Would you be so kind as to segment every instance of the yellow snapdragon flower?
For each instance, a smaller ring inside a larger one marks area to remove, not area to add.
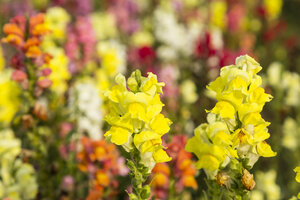
[[[52,72],[49,77],[50,81],[51,79],[52,81],[51,89],[56,92],[60,94],[61,94],[67,90],[68,86],[67,87],[67,82],[71,77],[71,75],[68,70],[68,62],[69,62],[68,58],[65,54],[63,50],[58,48],[52,60],[50,61],[49,66],[52,71]]]
[[[103,40],[111,38],[114,38],[118,36],[117,26],[116,24],[116,20],[112,14],[108,12],[99,12],[91,14],[91,20],[92,26],[95,31],[96,36],[98,40]]]
[[[52,57],[52,58],[49,63],[46,67],[48,67],[51,69],[51,73],[49,76],[49,78],[52,82],[50,89],[59,95],[63,93],[67,90],[67,82],[71,77],[71,75],[68,69],[69,60],[64,51],[65,50],[61,48],[57,46],[56,46],[55,42],[49,38],[48,38],[42,42],[42,48],[48,52]]]
[[[212,1],[210,4],[210,18],[211,24],[215,26],[221,28],[219,29],[224,29],[226,26],[227,21],[226,14],[227,10],[227,6],[226,2],[221,0],[216,0],[218,1]]]
[[[182,94],[184,102],[188,104],[191,104],[197,101],[198,97],[197,92],[196,94],[197,90],[195,83],[191,80],[188,79],[188,80],[183,81],[183,82],[180,87],[180,90]]]
[[[237,58],[235,65],[228,66],[221,69],[220,77],[219,77],[213,82],[209,84],[208,89],[216,93],[216,97],[218,101],[215,107],[210,112],[220,115],[227,123],[230,128],[233,132],[232,136],[233,146],[237,148],[240,155],[246,156],[247,153],[252,153],[258,156],[271,157],[276,155],[265,141],[270,136],[267,127],[270,124],[261,117],[260,112],[262,111],[264,104],[272,99],[271,95],[265,93],[264,89],[260,87],[262,83],[261,77],[256,74],[263,68],[254,59],[246,55]]]
[[[22,150],[21,147],[21,141],[15,137],[13,131],[9,129],[4,129],[0,131],[0,194],[0,198],[3,199],[19,200],[24,199],[34,199],[38,191],[38,186],[36,180],[35,171],[32,165],[23,162],[19,157]]]
[[[7,124],[11,121],[17,111],[18,111],[20,103],[19,94],[20,96],[20,89],[17,83],[13,81],[10,79],[11,75],[11,71],[9,70],[4,69],[0,70],[0,94],[1,98],[0,105],[0,123]]]
[[[293,170],[297,173],[296,177],[296,181],[300,183],[300,167],[297,167]]]
[[[141,31],[136,32],[132,35],[131,40],[132,44],[139,47],[142,46],[152,46],[153,42],[154,44],[154,39],[152,35],[149,31],[143,30]]]
[[[294,171],[294,172],[298,173],[296,175],[296,181],[300,183],[300,166],[299,166],[295,168]],[[297,198],[300,199],[300,193],[298,193]]]
[[[276,19],[280,14],[282,9],[283,4],[283,0],[264,0],[263,3],[263,5],[266,11],[267,15],[268,18],[272,20],[272,19]]]
[[[107,41],[105,42],[99,42],[97,46],[97,54],[101,60],[101,68],[97,69],[95,73],[95,77],[97,81],[97,86],[99,90],[99,93],[102,94],[104,90],[108,90],[112,85],[115,76],[119,73],[123,73],[126,69],[126,58],[125,47],[121,45],[116,41]]]
[[[1,46],[0,49],[0,94],[1,98],[0,105],[0,124],[8,124],[12,119],[16,112],[18,111],[20,103],[19,94],[20,96],[20,89],[17,83],[16,83],[10,79],[12,71],[4,68],[5,66],[5,61],[3,57],[2,50]]]
[[[67,25],[70,21],[70,19],[71,19],[69,15],[63,8],[59,7],[52,7],[47,10],[45,17],[45,22],[46,26],[50,29],[51,32],[52,33],[45,37],[50,37],[56,40],[61,41],[65,39],[66,35],[66,29]]]
[[[231,160],[242,159],[246,161],[247,166],[252,167],[260,156],[267,157],[271,157],[277,155],[265,141],[270,136],[267,127],[270,123],[265,121],[260,114],[265,103],[271,100],[272,96],[265,93],[264,89],[260,86],[262,82],[261,77],[256,74],[263,68],[252,58],[246,55],[237,58],[235,65],[226,66],[221,69],[220,76],[214,81],[209,84],[207,88],[215,93],[216,98],[218,101],[212,110],[208,111],[208,124],[204,123],[195,129],[195,136],[189,140],[186,146],[187,151],[195,153],[199,160],[195,165],[199,168],[203,168],[207,171],[216,173],[220,169],[227,165]]]
[[[237,152],[231,146],[232,144],[230,132],[227,127],[226,123],[224,122],[214,114],[209,113],[207,118],[209,123],[204,123],[197,127],[194,132],[195,136],[188,140],[185,149],[189,152],[195,153],[199,160],[195,164],[196,168],[200,169],[203,168],[210,172],[212,172],[215,176],[217,171],[220,167],[225,167],[228,163],[229,158],[237,158]]]
[[[122,72],[121,73],[125,71],[126,61],[126,56],[125,47],[117,42],[118,41],[109,41],[105,42],[99,42],[97,45],[97,53],[99,57],[101,60],[101,68],[106,72],[108,76],[112,76],[115,77],[118,72]]]
[[[128,90],[126,86],[126,81],[124,76],[120,74],[116,76],[115,80],[117,84],[104,94],[108,98],[110,111],[105,119],[111,126],[110,130],[106,132],[104,136],[117,145],[122,145],[125,150],[129,152],[135,148],[140,152],[141,158],[141,162],[150,170],[154,167],[155,163],[162,162],[166,162],[172,160],[163,149],[161,137],[170,130],[171,121],[160,113],[164,105],[160,100],[159,94],[162,93],[162,88],[165,84],[157,81],[157,76],[149,72],[147,77],[141,77],[138,72],[133,72],[127,82]]]

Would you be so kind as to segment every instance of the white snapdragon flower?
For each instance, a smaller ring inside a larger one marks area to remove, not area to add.
[[[100,108],[102,103],[101,98],[99,97],[97,88],[91,83],[77,83],[71,91],[70,96],[70,100],[69,104],[73,112],[73,117],[76,119],[79,132],[82,133],[87,132],[91,139],[97,140],[102,138],[102,113]]]
[[[155,28],[154,33],[159,42],[163,43],[162,47],[158,49],[158,56],[164,59],[169,60],[173,60],[177,58],[179,53],[184,56],[188,56],[192,54],[194,49],[195,42],[199,35],[201,30],[197,23],[192,23],[187,27],[177,21],[176,16],[173,12],[164,10],[159,8],[154,13],[154,18]]]

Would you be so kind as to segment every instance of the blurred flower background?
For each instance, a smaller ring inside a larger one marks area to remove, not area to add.
[[[78,199],[94,200],[99,199],[128,199],[126,191],[131,189],[124,157],[129,153],[104,139],[104,133],[110,129],[105,117],[111,108],[105,94],[115,83],[115,78],[118,73],[122,73],[128,78],[134,70],[139,69],[144,76],[149,72],[155,73],[159,82],[165,82],[161,99],[164,105],[162,114],[173,122],[169,134],[162,136],[162,142],[173,161],[156,164],[150,176],[151,194],[154,199],[203,199],[203,192],[206,188],[204,170],[196,171],[192,154],[184,150],[188,138],[192,137],[195,128],[200,124],[206,122],[207,114],[205,109],[211,110],[216,102],[215,95],[205,87],[219,76],[220,68],[235,63],[236,57],[247,54],[256,59],[262,66],[261,75],[265,91],[273,96],[273,100],[267,104],[261,114],[266,121],[272,122],[269,128],[270,137],[267,141],[277,153],[276,157],[260,159],[252,170],[256,183],[251,199],[264,200],[295,199],[300,189],[300,185],[295,179],[300,161],[300,34],[299,15],[300,1],[296,0],[162,0],[158,1],[138,0],[0,0],[1,47],[0,52],[0,199],[12,200],[47,199],[59,199],[63,200]]]

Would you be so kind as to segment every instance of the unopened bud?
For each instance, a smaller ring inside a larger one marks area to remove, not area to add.
[[[27,115],[23,115],[22,118],[22,125],[26,128],[28,128],[32,126],[34,121],[33,120],[32,116],[28,114]]]
[[[45,68],[41,70],[43,76],[47,76],[51,74],[52,70],[49,68]]]
[[[27,74],[24,72],[20,70],[15,70],[12,74],[11,78],[13,78],[11,79],[17,82],[20,82],[26,79],[27,79]]]
[[[253,174],[250,174],[248,170],[244,169],[242,177],[242,183],[246,189],[250,191],[253,190],[256,184],[254,180]]]
[[[219,185],[224,186],[227,188],[230,188],[230,183],[231,179],[229,175],[225,172],[218,172],[217,176],[216,177],[216,181]]]
[[[46,79],[39,80],[37,83],[38,86],[44,89],[47,88],[49,88],[51,86],[52,82],[51,80],[44,78]]]
[[[47,53],[44,53],[43,55],[43,59],[44,63],[49,64],[51,60],[53,57],[53,56]]]
[[[34,106],[33,113],[36,117],[44,121],[47,120],[47,114],[46,110],[43,105],[42,105],[38,102],[36,102]]]

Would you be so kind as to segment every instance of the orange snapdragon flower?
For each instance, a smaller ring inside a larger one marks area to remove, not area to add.
[[[110,190],[109,194],[112,195],[114,194],[114,189],[116,189],[118,185],[117,181],[116,181],[114,176],[121,175],[124,165],[120,160],[119,153],[115,145],[111,143],[108,143],[104,140],[99,140],[95,141],[87,137],[81,137],[82,150],[76,154],[78,162],[78,166],[81,171],[89,173],[91,179],[92,186],[90,190],[89,195],[87,199],[100,199],[103,197],[104,193],[107,194],[107,190]]]
[[[168,165],[165,163],[157,163],[153,169],[152,172],[154,175],[154,177],[151,184],[152,187],[162,187],[166,186],[168,187],[170,173],[170,169]]]
[[[177,162],[177,166],[178,168],[181,172],[181,179],[183,183],[184,187],[192,187],[193,189],[197,189],[198,187],[197,183],[195,179],[195,174],[196,176],[197,171],[195,168],[191,159],[192,158],[192,154],[188,152],[187,152],[183,149],[181,149],[178,156]]]
[[[194,166],[192,159],[191,161],[192,155],[192,154],[186,151],[185,150],[185,145],[187,141],[187,137],[184,135],[177,135],[172,138],[172,142],[168,144],[168,152],[171,156],[173,159],[174,171],[174,175],[178,180],[176,184],[177,190],[180,191],[184,189],[184,187],[190,187],[194,189],[198,188],[197,182],[196,182],[195,178],[197,171]]]
[[[0,41],[11,44],[24,53],[26,57],[31,58],[36,58],[42,55],[42,51],[40,49],[41,37],[51,32],[44,22],[45,18],[44,14],[38,14],[29,18],[29,33],[26,32],[26,18],[23,16],[17,16],[10,20],[10,23],[4,25],[3,31],[7,36]]]

